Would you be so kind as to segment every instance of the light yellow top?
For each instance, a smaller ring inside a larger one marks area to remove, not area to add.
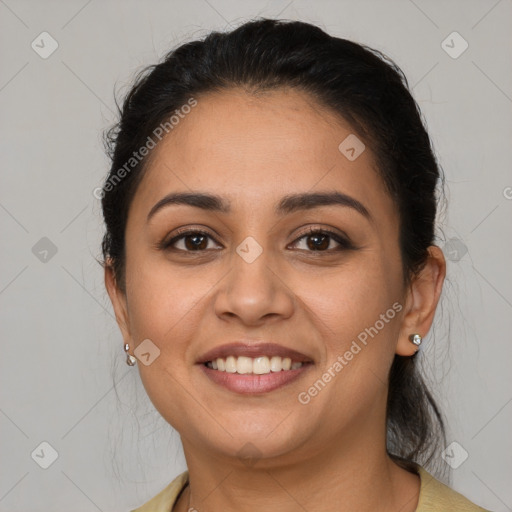
[[[463,496],[442,483],[420,466],[416,464],[416,469],[421,481],[418,505],[415,512],[491,512],[476,505]],[[179,494],[188,483],[188,471],[185,471],[174,479],[171,483],[158,494],[139,508],[130,512],[171,512]]]

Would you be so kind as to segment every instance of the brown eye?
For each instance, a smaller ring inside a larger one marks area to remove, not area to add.
[[[307,240],[305,244],[306,248],[301,250],[325,252],[339,251],[345,249],[353,249],[354,247],[349,240],[334,232],[327,230],[319,230],[312,229],[304,235],[298,238],[294,243],[295,247],[298,243],[298,242],[304,239]],[[339,245],[332,247],[333,241]]]
[[[345,249],[356,249],[348,239],[334,232],[327,230],[312,229],[297,239],[292,245],[296,247],[301,240],[306,240],[305,247],[298,249],[310,252],[330,252],[339,251]],[[163,250],[169,250],[185,252],[204,252],[213,248],[208,245],[210,241],[215,241],[211,234],[205,231],[199,230],[188,230],[181,233],[167,241],[163,241],[157,246]],[[177,245],[181,242],[181,247]]]
[[[207,250],[209,240],[214,240],[208,232],[197,230],[189,230],[182,233],[168,241],[164,242],[160,245],[160,248],[188,252],[202,252]],[[181,242],[183,240],[182,247],[176,247],[177,242]]]

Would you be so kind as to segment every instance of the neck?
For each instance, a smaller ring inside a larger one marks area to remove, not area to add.
[[[266,459],[257,461],[252,465],[245,465],[238,460],[226,459],[199,449],[182,438],[189,474],[189,486],[183,494],[175,510],[179,512],[191,510],[202,512],[214,511],[265,512],[270,509],[291,512],[302,510],[310,512],[388,511],[414,512],[417,506],[420,484],[419,477],[405,470],[391,460],[385,450],[385,431],[378,436],[376,432],[365,432],[359,425],[358,431],[334,440],[321,450],[315,447],[308,454],[304,451],[288,461]]]

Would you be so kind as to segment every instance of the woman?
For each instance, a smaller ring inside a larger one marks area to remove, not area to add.
[[[102,205],[106,226],[103,248],[106,286],[124,339],[128,365],[137,363],[143,384],[156,410],[180,433],[188,469],[137,511],[396,511],[484,511],[430,474],[445,446],[443,418],[417,370],[418,348],[431,327],[447,270],[442,252],[434,243],[437,190],[440,172],[417,106],[398,67],[375,50],[329,35],[308,23],[258,19],[225,34],[213,32],[204,40],[187,43],[169,53],[163,62],[143,72],[123,103],[119,123],[109,133],[112,167],[103,189]]]

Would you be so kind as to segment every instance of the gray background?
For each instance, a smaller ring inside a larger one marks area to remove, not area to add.
[[[512,73],[511,0],[452,1],[345,1],[257,0],[249,2],[222,0],[154,1],[47,1],[0,0],[0,139],[2,160],[0,210],[2,244],[0,286],[1,329],[0,454],[0,511],[122,511],[137,506],[158,492],[186,467],[177,434],[160,418],[144,394],[136,369],[125,366],[121,339],[103,283],[103,271],[97,262],[102,232],[100,202],[92,195],[106,173],[108,163],[101,146],[101,132],[114,121],[113,86],[124,92],[134,75],[142,66],[156,62],[173,45],[205,35],[209,29],[226,29],[256,15],[303,20],[318,24],[330,33],[365,43],[385,52],[404,69],[423,112],[447,180],[449,208],[441,220],[440,243],[447,255],[449,276],[433,335],[426,338],[425,368],[443,391],[441,402],[449,420],[449,459],[454,466],[452,487],[494,512],[512,510],[511,463],[512,386],[510,377],[512,317],[511,227],[512,199]],[[58,49],[45,60],[30,46],[34,40],[40,53],[52,47],[44,31],[57,41]],[[470,46],[455,59],[445,51],[459,52],[464,41],[446,37],[456,30]],[[47,441],[59,456],[46,470],[39,466],[52,462],[52,449],[40,443]]]

